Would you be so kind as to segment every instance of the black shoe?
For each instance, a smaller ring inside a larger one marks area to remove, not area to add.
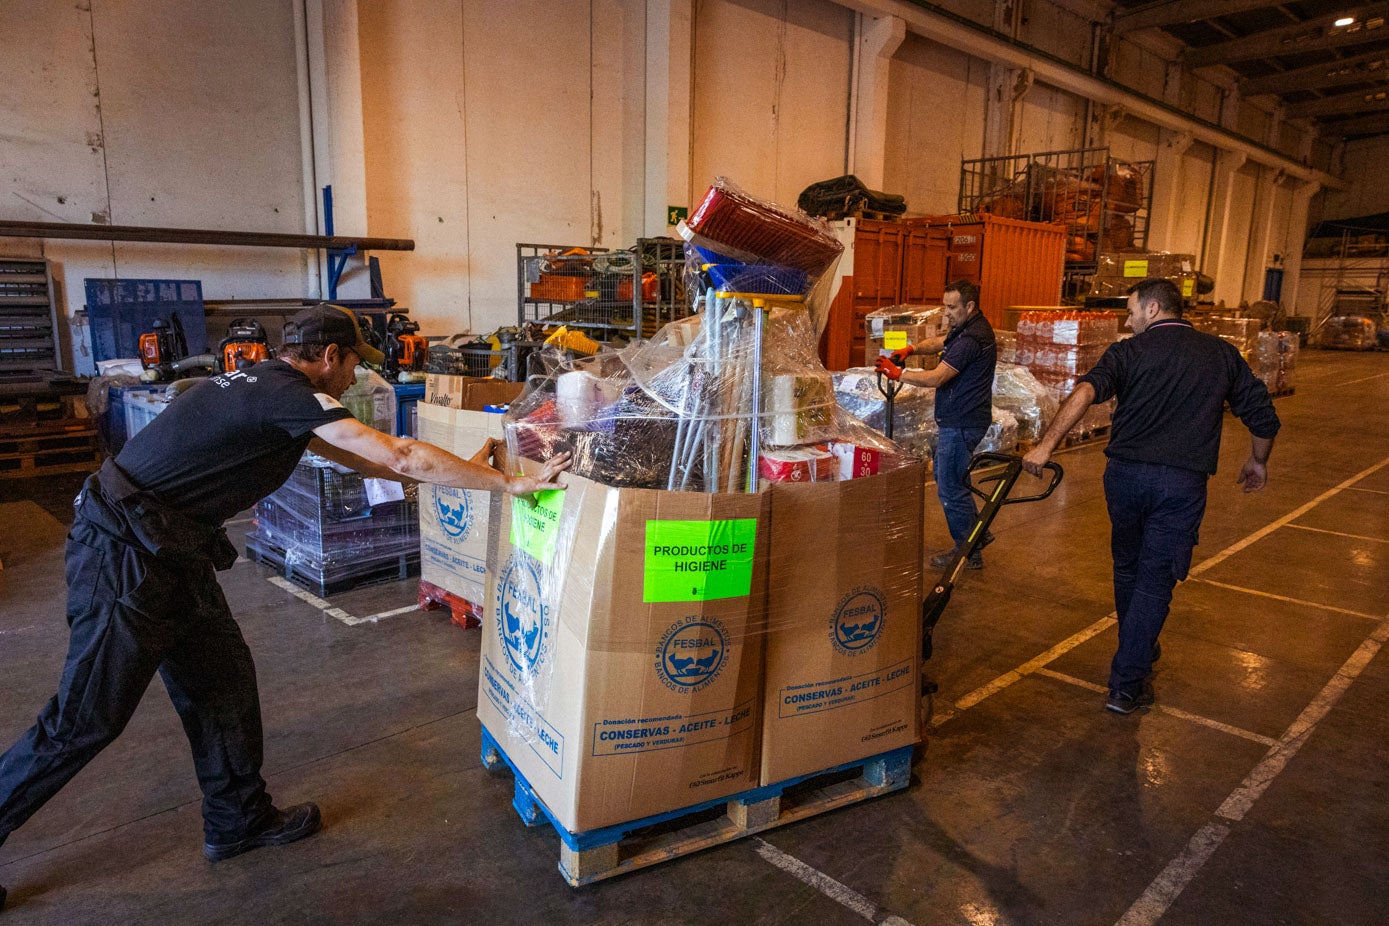
[[[1155,641],[1152,651],[1152,656],[1150,661],[1150,665],[1155,665],[1161,657],[1161,651],[1162,653],[1160,642]]]
[[[995,541],[996,537],[990,532],[986,532],[980,547],[981,550]]]
[[[984,565],[981,552],[977,550],[969,556],[966,561],[966,568],[972,570],[981,570]]]
[[[1123,715],[1131,714],[1140,708],[1153,704],[1155,700],[1155,696],[1150,686],[1145,685],[1141,692],[1137,695],[1119,691],[1111,691],[1105,703],[1105,709]]]
[[[935,568],[943,568],[947,566],[953,558],[956,552],[956,548],[952,548],[933,554],[930,559],[931,566]]]
[[[240,840],[222,843],[206,842],[204,848],[204,855],[210,862],[219,862],[260,847],[284,845],[313,835],[321,829],[321,817],[318,805],[311,803],[304,803],[281,810],[277,809],[265,825]]]

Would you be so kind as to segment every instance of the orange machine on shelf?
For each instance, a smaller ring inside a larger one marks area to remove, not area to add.
[[[218,355],[223,373],[230,373],[245,369],[270,358],[270,350],[266,333],[262,325],[254,319],[246,318],[237,318],[230,323],[227,337],[222,340],[219,346]]]

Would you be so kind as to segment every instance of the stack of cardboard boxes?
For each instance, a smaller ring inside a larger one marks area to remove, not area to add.
[[[844,481],[774,484],[755,494],[677,492],[612,487],[565,473],[565,491],[470,502],[478,527],[489,513],[478,717],[535,793],[566,829],[577,833],[670,812],[868,758],[918,741],[923,466],[913,463],[880,474]],[[435,443],[470,454],[495,422],[424,403],[420,421]],[[445,545],[437,536],[425,540],[426,563],[432,546]]]

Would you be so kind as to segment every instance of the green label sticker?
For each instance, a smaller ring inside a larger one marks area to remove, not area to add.
[[[757,527],[756,518],[710,521],[674,521],[648,520],[646,526],[644,585],[644,601],[648,603],[692,602],[744,597],[750,594]]]
[[[1144,260],[1126,260],[1124,263],[1124,277],[1146,277],[1148,274],[1148,262],[1145,258]]]
[[[906,348],[908,344],[907,332],[903,331],[886,331],[883,336],[883,345],[885,349],[892,350],[897,350]]]
[[[564,490],[546,490],[535,493],[534,498],[514,497],[512,501],[511,544],[548,566],[553,555],[559,531],[560,517],[563,508]]]
[[[668,226],[673,226],[683,220],[688,218],[688,208],[683,206],[674,206],[668,206]]]
[[[1188,298],[1193,295],[1195,288],[1195,280],[1189,278],[1182,281],[1182,293],[1183,297]]]

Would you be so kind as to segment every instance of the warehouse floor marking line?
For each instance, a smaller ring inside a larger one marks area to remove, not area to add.
[[[931,722],[933,728],[940,726],[959,714],[1041,668],[1060,656],[1113,626],[1117,623],[1115,611],[1040,655],[959,699],[933,716]],[[1192,568],[1189,573],[1194,577],[1306,513],[1321,503],[1389,464],[1389,456],[1381,461],[1330,489],[1286,515],[1237,542]],[[1376,619],[1375,616],[1293,599],[1282,599],[1295,603]],[[1202,579],[1206,583],[1266,597],[1282,598],[1272,594]]]
[[[1307,741],[1321,720],[1326,716],[1389,638],[1389,615],[1384,615],[1379,625],[1349,658],[1238,787],[1215,812],[1215,817],[1194,835],[1183,852],[1172,860],[1119,920],[1115,926],[1150,926],[1161,918],[1195,877],[1228,835],[1233,824],[1241,822],[1257,800]]]
[[[1383,543],[1389,543],[1389,538],[1384,538],[1367,536],[1311,527],[1297,524],[1287,524],[1288,528],[1337,536],[1350,539],[1362,540]]]
[[[1206,571],[1311,510],[1324,501],[1332,497],[1389,464],[1389,457],[1386,458],[1325,492],[1291,512],[1222,551],[1192,567],[1190,571],[1191,575],[1198,575]]]
[[[1156,703],[1152,706],[1159,712],[1267,746],[1275,745],[1278,741],[1273,738],[1237,727],[1160,703]],[[1050,678],[1100,694],[1108,694],[1108,687],[1085,681],[1063,673],[1043,668],[1037,670],[1035,674]]]
[[[1389,372],[1385,372],[1368,376],[1353,380],[1335,384],[1332,388],[1351,385],[1369,381],[1387,376],[1389,376]]]
[[[1311,601],[1300,599],[1203,578],[1192,578],[1191,581],[1239,592],[1298,605],[1377,621],[1381,620],[1380,616]]]
[[[765,860],[800,880],[870,922],[884,926],[913,926],[907,921],[894,915],[886,914],[872,901],[838,881],[773,846],[758,836],[752,839],[757,846],[757,852]]]
[[[1380,495],[1389,495],[1389,491],[1368,488],[1357,486],[1350,486],[1347,491],[1355,491],[1365,493]]]
[[[418,605],[412,605],[364,617],[356,617],[304,589],[300,588],[281,576],[270,576],[267,581],[297,598],[349,626],[353,626],[365,623],[373,623],[381,619],[412,611],[418,610]]]

